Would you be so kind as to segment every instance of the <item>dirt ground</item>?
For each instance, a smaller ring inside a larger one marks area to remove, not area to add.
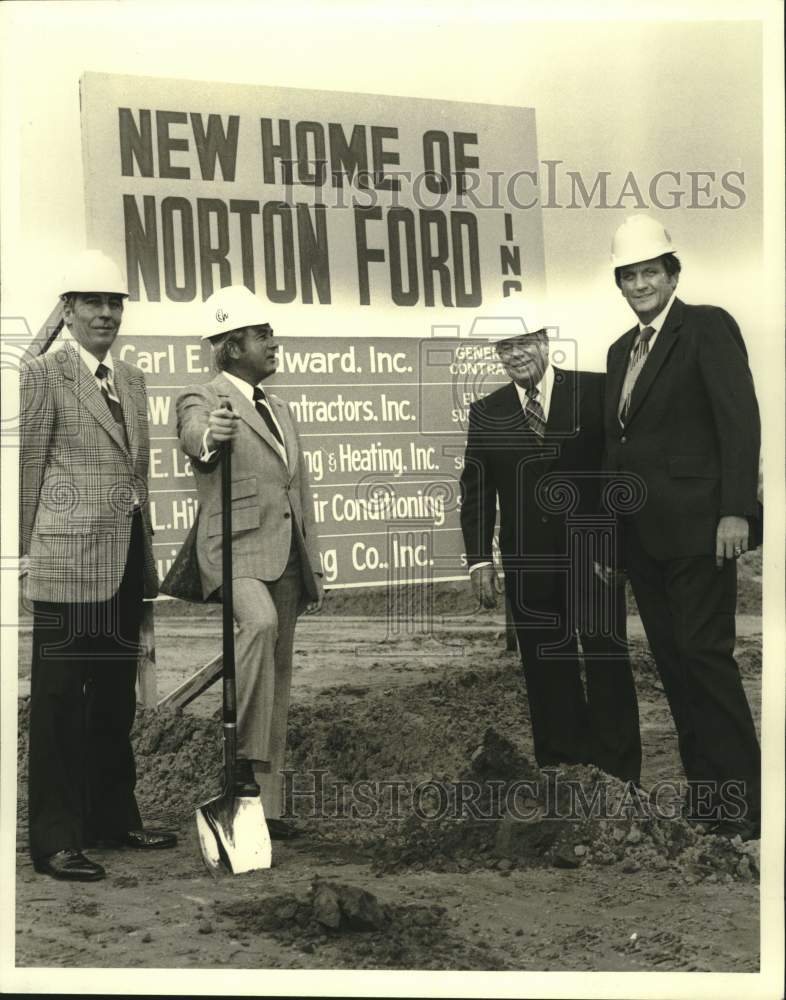
[[[612,819],[556,820],[546,799],[549,786],[534,767],[518,654],[506,652],[502,616],[472,611],[459,587],[436,593],[434,626],[408,625],[397,631],[384,615],[383,595],[333,594],[325,615],[301,619],[296,636],[289,751],[301,837],[288,843],[274,842],[274,866],[268,871],[216,878],[202,866],[194,819],[195,805],[218,792],[221,761],[218,684],[182,713],[152,709],[140,710],[135,730],[139,802],[147,825],[176,828],[180,839],[177,849],[143,855],[106,849],[89,852],[107,868],[108,880],[94,884],[61,884],[35,874],[26,852],[26,741],[30,635],[25,622],[20,630],[19,789],[16,905],[17,965],[110,968],[379,969],[757,971],[759,966],[758,842],[743,845],[700,833],[679,819],[662,818],[631,801],[624,786],[591,768],[565,768],[558,779],[588,795],[600,787],[619,808]],[[640,703],[645,787],[682,778],[672,721],[637,618],[630,617],[630,637]],[[159,696],[167,693],[220,650],[220,620],[172,604],[156,616]],[[757,564],[751,556],[743,574],[737,653],[757,727],[760,719],[761,650]],[[526,822],[491,816],[489,789],[505,789],[531,779]],[[456,802],[434,802],[440,780],[453,788],[460,779],[483,787],[476,809],[445,816]],[[387,790],[405,788],[404,803],[396,814]],[[420,797],[416,810],[406,797],[413,786]],[[323,792],[320,817],[314,807],[317,786]]]

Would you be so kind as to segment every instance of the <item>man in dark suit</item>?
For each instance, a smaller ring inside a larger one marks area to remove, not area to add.
[[[754,726],[735,659],[736,560],[749,545],[749,528],[757,514],[757,487],[760,434],[758,408],[744,343],[735,320],[720,307],[685,305],[675,294],[681,268],[668,233],[652,218],[633,215],[617,230],[612,256],[617,286],[637,317],[637,324],[611,346],[608,356],[605,426],[608,469],[638,475],[645,488],[645,502],[623,520],[624,560],[646,632],[674,719],[689,790],[685,812],[689,818],[711,822],[716,833],[758,837],[760,810],[760,754]]]
[[[593,763],[624,780],[639,784],[641,756],[637,702],[626,648],[624,591],[597,573],[595,552],[603,534],[609,542],[612,519],[600,514],[603,375],[557,369],[549,363],[549,338],[544,328],[508,338],[497,345],[497,353],[512,382],[471,405],[462,489],[461,522],[473,590],[484,607],[496,606],[496,576],[491,553],[498,500],[500,511],[499,548],[526,681],[536,761],[540,767],[570,763]],[[580,637],[586,673],[586,696],[582,682],[577,632]]]
[[[48,353],[32,360],[20,373],[20,553],[34,612],[29,745],[29,847],[36,870],[61,880],[95,881],[104,877],[104,869],[84,855],[83,848],[93,843],[140,849],[172,847],[177,840],[172,833],[144,830],[134,795],[136,775],[130,735],[136,708],[135,687],[142,598],[156,596],[157,579],[152,552],[147,486],[148,454],[147,400],[143,374],[136,368],[110,355],[121,323],[126,287],[117,267],[97,250],[78,256],[64,282],[64,320],[68,331]]]

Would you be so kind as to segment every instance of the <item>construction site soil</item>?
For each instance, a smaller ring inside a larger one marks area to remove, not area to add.
[[[678,785],[682,778],[673,723],[638,619],[631,615],[629,632],[641,714],[644,787],[660,789],[656,802],[591,766],[571,766],[543,773],[534,766],[519,655],[506,649],[501,615],[461,607],[466,591],[446,587],[434,594],[432,622],[394,624],[384,616],[384,594],[335,595],[325,615],[301,619],[297,632],[287,766],[287,800],[300,836],[274,845],[274,866],[268,871],[216,877],[203,866],[196,834],[195,807],[219,791],[222,764],[218,685],[183,710],[140,708],[134,730],[139,804],[146,823],[179,831],[175,850],[139,853],[103,848],[89,853],[108,869],[106,882],[63,884],[35,874],[26,852],[26,811],[29,627],[20,628],[16,935],[18,966],[193,968],[754,971],[759,968],[759,844],[713,836],[679,818]],[[159,695],[165,695],[220,649],[220,621],[171,604],[156,615]],[[757,725],[760,719],[761,647],[756,556],[750,556],[742,582],[737,657]]]

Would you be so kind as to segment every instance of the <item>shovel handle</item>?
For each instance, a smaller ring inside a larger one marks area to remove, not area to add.
[[[221,462],[222,488],[222,594],[223,616],[223,676],[225,681],[230,680],[234,683],[235,679],[233,595],[232,523],[231,470],[231,444],[227,441],[222,449]],[[231,708],[234,713],[235,709],[234,703]],[[233,716],[232,721],[237,721]]]
[[[231,785],[233,780],[237,749],[237,739],[236,724],[237,720],[236,697],[233,598],[232,521],[232,468],[231,441],[226,441],[221,450],[222,543],[222,626],[223,654],[223,704],[222,708],[223,722],[225,774],[227,785]],[[223,399],[224,406],[231,410],[230,401]]]

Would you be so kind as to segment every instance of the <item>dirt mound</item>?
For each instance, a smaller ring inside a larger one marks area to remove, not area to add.
[[[705,835],[680,819],[652,813],[627,786],[595,768],[565,768],[548,778],[531,763],[526,696],[517,657],[510,655],[501,667],[469,669],[405,687],[370,692],[361,686],[325,689],[313,703],[294,705],[290,713],[288,800],[309,838],[329,841],[371,855],[379,872],[408,867],[452,871],[481,867],[510,871],[513,867],[622,865],[624,870],[676,870],[685,877],[755,879],[758,873],[757,847]],[[221,785],[222,749],[220,721],[168,711],[140,710],[132,736],[137,763],[137,796],[146,824],[178,826],[191,820],[198,804],[218,793]],[[26,841],[26,796],[28,700],[19,703],[19,843]],[[634,651],[639,684],[658,683],[651,657],[636,643]],[[760,657],[741,657],[748,671],[760,670]]]
[[[294,706],[290,714],[289,741],[291,766],[300,773],[323,769],[336,778],[351,782],[363,779],[453,777],[466,765],[468,757],[480,744],[490,720],[503,735],[524,750],[522,738],[528,724],[526,695],[518,667],[506,666],[500,669],[469,670],[458,676],[447,676],[402,689],[388,689],[363,698],[328,689],[311,705]]]
[[[447,786],[434,786],[442,795],[432,795],[425,807],[422,798],[402,823],[374,851],[376,869],[384,872],[423,868],[452,872],[484,867],[507,873],[513,869],[549,866],[568,868],[621,864],[623,872],[651,871],[677,871],[690,879],[738,879],[755,882],[759,871],[759,845],[709,834],[680,818],[677,800],[653,802],[630,783],[623,782],[591,766],[569,766],[539,772],[493,729],[489,729],[458,780]]]
[[[345,954],[356,968],[402,968],[439,969],[454,968],[458,941],[452,933],[446,908],[438,905],[404,905],[384,903],[367,890],[331,880],[316,879],[305,896],[285,894],[219,905],[216,912],[235,921],[245,934],[264,934],[273,936],[284,945],[294,947],[309,954],[323,950]],[[488,950],[469,947],[477,953],[464,955],[471,968],[489,961]],[[500,956],[495,960],[494,968],[511,968]],[[466,942],[460,942],[462,953],[467,951]]]

